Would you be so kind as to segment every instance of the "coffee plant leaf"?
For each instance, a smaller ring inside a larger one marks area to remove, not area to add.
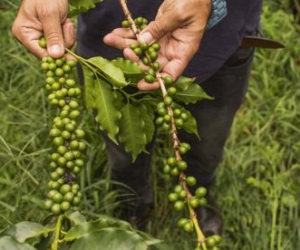
[[[71,245],[70,250],[79,250],[86,249],[101,250],[104,248],[107,250],[147,250],[148,246],[142,237],[137,233],[133,231],[128,231],[116,228],[107,228],[99,231],[84,235],[84,236],[77,240]]]
[[[46,227],[38,223],[28,221],[24,221],[16,224],[7,229],[3,232],[2,232],[0,236],[11,236],[15,238],[18,242],[23,243],[30,239],[39,237],[47,235],[52,229]]]
[[[160,90],[154,91],[156,90],[151,90],[151,93],[148,94],[143,91],[139,91],[140,94],[143,95],[139,100],[139,103],[142,103],[148,106],[152,105],[153,107],[157,105],[159,102],[163,101],[163,99]]]
[[[92,112],[93,108],[94,108],[95,100],[94,94],[95,80],[94,75],[86,65],[82,65],[82,67],[84,78],[84,79],[83,99],[85,107],[88,112]]]
[[[200,139],[200,136],[197,129],[197,124],[196,120],[189,111],[186,110],[185,112],[188,114],[188,120],[183,123],[182,128],[183,129],[187,132],[195,135]]]
[[[104,1],[102,0],[69,0],[69,8],[68,17],[73,17],[81,13],[86,12],[90,9],[95,8],[97,3]]]
[[[182,110],[182,112],[186,113],[188,116],[188,117],[187,121],[184,122],[181,128],[182,129],[189,133],[194,134],[199,140],[200,138],[200,136],[198,132],[197,126],[197,122],[196,120],[189,110],[188,110],[183,106],[177,103],[175,105],[174,103],[174,108],[178,108]]]
[[[147,141],[147,137],[145,133],[145,122],[139,109],[140,108],[128,103],[121,110],[122,115],[119,124],[120,130],[119,134],[119,138],[120,142],[124,143],[125,149],[128,153],[131,153],[134,161],[139,153],[143,151],[146,145]]]
[[[78,211],[76,211],[70,214],[66,214],[67,219],[74,225],[80,225],[86,223],[87,220],[86,219],[84,215],[83,215]]]
[[[117,228],[127,230],[133,230],[132,226],[127,222],[106,216],[101,216],[100,218],[94,221],[91,221],[79,224],[71,228],[67,233],[64,238],[64,241],[73,241],[80,238],[84,235],[93,233],[106,228]]]
[[[146,144],[147,144],[152,141],[154,132],[155,131],[154,118],[155,120],[154,110],[150,105],[142,104],[140,107],[141,116],[144,122],[145,126],[144,125],[144,130],[146,137]]]
[[[112,89],[107,82],[100,78],[97,78],[95,84],[94,88],[95,102],[95,108],[97,111],[96,120],[99,124],[101,129],[106,131],[110,139],[116,143],[117,143],[116,136],[119,131],[119,127],[117,125],[117,121],[121,118],[121,114],[117,108],[116,110],[115,99],[118,97],[114,93]]]
[[[117,67],[121,69],[123,73],[127,76],[142,76],[143,72],[138,63],[130,61],[130,60],[123,58],[119,57],[117,58],[112,60],[111,62]]]
[[[195,78],[191,78],[183,76],[179,76],[177,80],[172,84],[172,86],[176,87],[177,90],[182,91],[188,88],[190,84],[192,84],[194,82]]]
[[[178,89],[175,95],[174,96],[174,100],[182,102],[186,104],[196,103],[196,102],[201,100],[203,99],[207,99],[212,100],[213,98],[208,95],[197,83],[193,82],[191,82],[183,89]]]
[[[97,70],[97,72],[100,76],[105,78],[109,83],[111,83],[114,88],[122,88],[128,85],[128,84],[125,78],[124,74],[121,69],[117,67],[110,61],[100,56],[96,56],[98,57],[93,57],[87,60],[86,61]]]
[[[0,250],[37,250],[34,247],[26,243],[21,243],[19,242],[14,238],[10,236],[3,236],[5,237],[0,237]]]
[[[144,239],[145,243],[149,246],[152,245],[156,245],[162,243],[163,241],[159,239],[155,238],[151,235],[148,234],[148,233],[141,231],[137,231],[137,232],[139,235],[140,236]]]

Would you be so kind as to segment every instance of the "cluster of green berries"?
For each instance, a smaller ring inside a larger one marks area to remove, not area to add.
[[[187,168],[188,167],[186,161],[182,160],[183,159],[177,160],[175,156],[171,156],[169,157],[168,157],[164,166],[163,171],[166,174],[168,174],[175,177],[176,176],[178,176],[181,171],[185,171]],[[180,143],[180,145],[178,149],[181,152],[186,152],[190,149],[190,145],[187,143]],[[185,180],[190,182],[189,183],[192,187],[194,184],[194,180],[190,179],[192,178],[188,178]]]
[[[173,192],[169,193],[168,200],[173,203],[173,208],[175,211],[179,211],[183,210],[186,204],[194,210],[199,207],[203,207],[207,205],[206,195],[208,190],[204,187],[199,187],[195,190],[195,194],[191,196],[189,191],[185,190],[181,184],[177,184],[174,188]],[[205,238],[205,243],[206,249],[214,250],[218,250],[220,249],[217,245],[221,243],[222,237],[219,235],[213,235]],[[194,224],[191,218],[180,218],[177,223],[177,226],[182,229],[186,232],[190,233],[194,232],[195,228],[194,229]],[[185,178],[185,183],[189,186],[196,186],[196,180],[193,176],[189,176]],[[201,250],[204,248],[199,247],[194,250]]]
[[[72,77],[72,71],[76,70],[76,61],[67,59],[66,57],[56,59],[49,57],[43,57],[41,63],[41,69],[45,72],[46,80],[46,84],[45,88],[49,91],[48,100],[50,104],[58,107],[57,115],[53,120],[49,134],[52,139],[52,151],[49,156],[50,160],[49,169],[50,180],[48,184],[49,191],[44,206],[54,214],[59,214],[68,211],[72,206],[76,207],[80,204],[82,197],[79,185],[77,182],[78,176],[85,164],[83,158],[82,152],[86,150],[86,145],[83,141],[85,133],[82,129],[78,128],[77,120],[81,113],[79,109],[79,99],[81,94],[81,90],[75,78]],[[41,39],[40,44],[44,41]]]
[[[144,29],[148,24],[148,20],[145,18],[142,17],[138,17],[133,20],[137,28],[140,30]],[[130,28],[131,26],[130,22],[127,20],[123,20],[122,23],[122,27],[126,28]]]
[[[142,43],[134,43],[130,44],[130,47],[136,55],[140,58],[144,65],[149,66],[149,68],[145,74],[144,78],[147,83],[152,83],[156,81],[156,72],[160,69],[160,65],[158,61],[157,62],[158,54],[158,53],[161,47],[160,44],[156,43],[149,45],[148,43],[144,42]],[[147,25],[148,24],[148,20],[144,18],[140,17],[138,17],[134,19],[135,26],[140,30],[144,29]],[[130,23],[127,19],[122,22],[122,26],[126,28],[130,28]]]
[[[158,116],[155,121],[156,125],[160,126],[165,130],[169,131],[172,127],[172,122],[174,121],[176,128],[181,128],[185,125],[183,124],[188,121],[189,117],[188,113],[182,108],[174,103],[173,100],[172,95],[174,95],[177,91],[175,87],[171,87],[167,88],[167,94],[163,99],[163,101],[159,102],[156,107],[156,111],[158,115]],[[181,149],[181,154],[184,154],[189,148],[189,146],[186,147],[182,146]],[[170,107],[171,109],[173,111],[170,111]]]
[[[169,201],[174,203],[173,207],[175,211],[181,211],[184,207],[187,202],[189,204],[188,205],[194,209],[195,209],[201,206],[205,206],[207,205],[207,201],[205,197],[206,193],[206,188],[202,187],[198,187],[195,192],[195,195],[193,196],[188,195],[188,193],[183,187],[180,183],[174,187],[174,188],[173,192],[169,193],[168,198]],[[194,186],[196,183],[196,179],[192,176],[187,176],[185,182],[186,180],[187,185]],[[181,228],[182,224],[183,223],[179,223]]]
[[[162,100],[157,104],[156,109],[158,116],[155,121],[156,125],[160,126],[165,130],[169,131],[173,128],[172,123],[178,128],[182,128],[185,122],[189,120],[189,114],[180,106],[175,103],[173,99],[177,92],[177,88],[173,85],[174,81],[171,76],[165,76],[162,79],[167,91]],[[148,83],[154,83],[157,79],[157,74],[161,66],[157,60],[159,51],[161,48],[160,44],[156,43],[150,45],[146,43],[132,43],[130,47],[136,55],[140,58],[144,65],[148,66],[148,70],[144,74],[144,80]],[[173,192],[169,193],[168,200],[173,203],[173,209],[176,211],[182,211],[186,205],[193,209],[207,205],[206,195],[208,191],[203,187],[198,187],[193,195],[179,183],[174,188]],[[170,156],[166,161],[163,172],[172,176],[179,176],[181,172],[185,171],[188,167],[186,161],[178,159],[174,156]],[[221,241],[221,237],[217,235],[206,237],[205,244],[208,249],[215,250],[220,249],[216,246]],[[194,224],[192,220],[187,218],[181,218],[178,222],[178,226],[187,232],[194,232]],[[175,149],[180,155],[186,154],[191,148],[189,144],[181,141]],[[149,22],[141,16],[133,20],[139,30],[144,29]],[[191,187],[196,185],[196,178],[192,176],[185,176],[184,183],[186,183],[186,187]],[[128,20],[124,20],[121,25],[125,28],[132,28],[130,23]],[[201,250],[197,248],[196,250]]]
[[[205,249],[206,249],[213,250],[219,250],[221,249],[217,246],[221,243],[222,239],[223,238],[219,235],[214,235],[207,237],[205,240],[205,244],[206,248]],[[201,247],[198,247],[194,250],[205,250],[203,249],[205,248]]]
[[[162,125],[163,129],[170,130],[172,117],[173,116],[175,120],[175,124],[178,128],[182,127],[184,122],[189,118],[187,113],[183,112],[181,108],[176,108],[172,114],[167,110],[168,106],[171,106],[173,102],[173,97],[177,91],[176,87],[172,86],[174,82],[171,76],[166,76],[162,79],[167,89],[167,93],[164,97],[163,102],[158,103],[157,108],[157,112],[161,116],[157,118],[156,123],[158,125]],[[141,43],[134,43],[130,44],[130,47],[137,56],[139,56],[144,65],[148,66],[148,70],[144,74],[144,80],[148,83],[154,83],[157,79],[157,72],[160,68],[160,64],[157,60],[159,51],[161,47],[159,43],[154,43],[151,45],[145,42]],[[148,24],[147,19],[140,17],[134,19],[135,24],[138,28],[142,28]],[[127,28],[131,27],[129,21],[125,20],[122,22],[122,26]]]
[[[155,82],[156,78],[156,74],[159,69],[160,69],[160,65],[158,61],[157,62],[158,54],[158,53],[160,49],[160,45],[157,43],[150,45],[148,43],[144,42],[142,43],[134,43],[130,44],[130,47],[137,56],[139,56],[144,65],[148,66],[149,68],[145,73],[145,74],[144,78],[147,83],[151,83]]]

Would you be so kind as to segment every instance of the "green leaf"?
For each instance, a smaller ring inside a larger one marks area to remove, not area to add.
[[[99,74],[99,75],[103,77],[116,88],[121,88],[127,86],[128,84],[121,69],[117,67],[110,61],[102,57],[98,56],[97,57],[93,57],[87,60],[85,60],[93,66],[96,67]]]
[[[95,108],[97,111],[96,121],[98,122],[102,130],[106,131],[111,140],[117,143],[116,136],[119,130],[116,122],[121,118],[121,114],[116,108],[115,102],[116,96],[113,91],[109,84],[99,77],[96,81],[94,90],[95,100]]]
[[[140,231],[136,232],[143,238],[145,242],[148,246],[151,245],[155,245],[163,242],[162,241],[162,240],[154,238],[153,236],[147,233]]]
[[[155,106],[155,108],[157,104],[163,100],[162,95],[160,89],[159,91],[155,91],[151,90],[149,94],[149,92],[141,91],[140,90],[136,92],[135,95],[138,96],[138,103],[142,103],[148,105]]]
[[[83,237],[75,241],[71,246],[70,250],[81,250],[85,249],[102,250],[104,249],[109,250],[145,250],[148,248],[142,237],[139,236],[136,232],[130,231],[126,231],[116,228],[108,228],[89,234],[87,234]]]
[[[94,93],[95,84],[95,80],[93,72],[91,72],[91,69],[86,66],[82,64],[82,66],[84,77],[84,83],[83,96],[85,107],[86,108],[88,112],[92,112],[92,111],[94,107],[95,100]]]
[[[176,87],[177,90],[181,90],[182,91],[186,89],[190,84],[194,82],[195,78],[191,78],[183,76],[181,76],[171,85],[175,87]]]
[[[187,132],[196,135],[200,140],[200,136],[198,132],[196,119],[192,116],[191,112],[188,110],[183,106],[177,103],[174,103],[174,108],[177,108],[182,109],[180,110],[188,115],[188,117],[187,121],[184,122],[182,127],[180,128],[183,129]]]
[[[118,91],[114,91],[115,97],[115,105],[117,110],[121,110],[124,105],[125,105],[124,102],[125,104],[124,100],[124,96]]]
[[[151,105],[141,104],[140,107],[141,116],[143,120],[145,125],[144,130],[145,136],[146,134],[146,144],[147,144],[152,141],[154,132],[155,130],[154,117],[155,119],[154,111]]]
[[[33,247],[28,244],[24,243],[21,243],[15,240],[13,237],[9,236],[5,236],[0,238],[0,250],[35,250],[37,249]]]
[[[143,72],[139,65],[135,62],[133,62],[129,60],[124,58],[119,57],[111,61],[116,67],[120,68],[125,75],[134,76],[143,74]]]
[[[192,115],[188,110],[183,111],[186,112],[188,115],[188,120],[183,123],[182,129],[183,129],[189,133],[196,135],[198,138],[199,139],[200,139],[200,135],[199,135],[197,127],[197,123],[195,119]]]
[[[86,234],[90,234],[106,228],[120,228],[128,230],[134,230],[128,222],[116,219],[106,216],[101,216],[100,218],[94,221],[91,221],[79,224],[71,228],[65,236],[63,241],[73,241],[80,238],[84,235]]]
[[[192,82],[193,83],[189,83],[184,89],[177,89],[177,91],[173,98],[177,101],[180,101],[185,103],[186,104],[195,103],[203,99],[208,99],[212,100],[213,98],[206,94],[202,88],[196,83]]]
[[[68,17],[72,17],[84,12],[89,11],[87,10],[91,9],[95,7],[97,3],[104,1],[102,0],[69,0],[69,8]]]
[[[6,230],[2,233],[1,232],[1,236],[5,235],[6,236],[11,236],[15,238],[18,241],[22,243],[29,239],[47,235],[52,229],[45,227],[42,225],[38,223],[26,221],[23,221],[12,226]]]
[[[85,223],[86,223],[86,220],[85,216],[80,213],[81,212],[76,211],[70,214],[66,214],[67,218],[75,225],[79,225]]]
[[[147,142],[147,138],[145,132],[145,123],[141,114],[140,110],[132,104],[126,104],[121,110],[122,116],[119,122],[120,131],[119,134],[119,138],[120,142],[124,143],[125,149],[127,152],[131,153],[134,161],[139,153],[143,151]]]

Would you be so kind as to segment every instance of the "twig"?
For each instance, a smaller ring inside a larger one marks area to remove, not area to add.
[[[60,239],[60,235],[62,226],[62,222],[63,218],[64,215],[60,215],[57,220],[55,231],[55,237],[51,245],[51,250],[58,250],[58,247]]]
[[[296,9],[299,14],[300,12],[300,2],[299,4],[298,0],[294,0],[294,4],[295,8]]]
[[[139,31],[136,26],[133,19],[131,14],[129,10],[127,5],[127,1],[125,0],[119,0],[119,2],[123,10],[125,17],[129,22],[131,25],[131,27],[133,31],[137,38],[138,38]]]
[[[171,117],[171,131],[172,143],[175,155],[176,160],[178,161],[182,160],[181,156],[179,152],[179,146],[180,142],[179,140],[172,107],[168,105],[167,110],[168,113]],[[188,202],[187,203],[188,209],[191,221],[192,221],[196,232],[197,238],[197,245],[198,247],[202,246],[203,249],[206,250],[205,237],[200,227],[195,210],[190,206]],[[139,37],[140,30],[137,27],[128,8],[126,0],[118,0],[123,10],[126,19],[129,21],[131,28],[135,35],[138,42],[140,42]],[[179,181],[181,185],[187,194],[187,202],[192,196],[189,190],[187,184],[185,180],[186,176],[182,170],[179,176]],[[167,91],[164,83],[163,78],[158,70],[156,73],[156,78],[158,81],[163,97],[167,96]],[[151,60],[147,52],[146,57],[151,61]]]

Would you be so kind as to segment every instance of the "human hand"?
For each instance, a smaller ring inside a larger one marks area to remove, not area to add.
[[[71,20],[67,18],[68,10],[68,0],[53,0],[49,1],[37,0],[23,0],[18,12],[17,16],[12,26],[12,33],[30,52],[40,58],[44,56],[49,55],[54,58],[58,58],[64,55],[64,48],[72,46],[75,41],[75,34],[74,25]],[[47,43],[47,51],[39,46],[38,42],[41,36],[45,36]]]
[[[162,76],[166,75],[170,75],[173,79],[177,79],[183,72],[187,65],[199,48],[201,40],[204,34],[211,10],[211,0],[197,0],[193,1],[171,0],[165,0],[160,7],[154,21],[150,22],[148,26],[139,34],[138,41],[150,44],[157,42],[161,45],[161,48],[157,59],[161,66],[161,72]],[[139,59],[132,50],[128,48],[130,44],[136,42],[134,34],[130,29],[119,28],[112,31],[111,33],[104,37],[104,42],[109,45],[124,50],[124,56],[133,61],[138,61]],[[154,83],[150,84],[142,80],[138,83],[138,87],[143,90],[153,90],[159,88],[159,83]]]

